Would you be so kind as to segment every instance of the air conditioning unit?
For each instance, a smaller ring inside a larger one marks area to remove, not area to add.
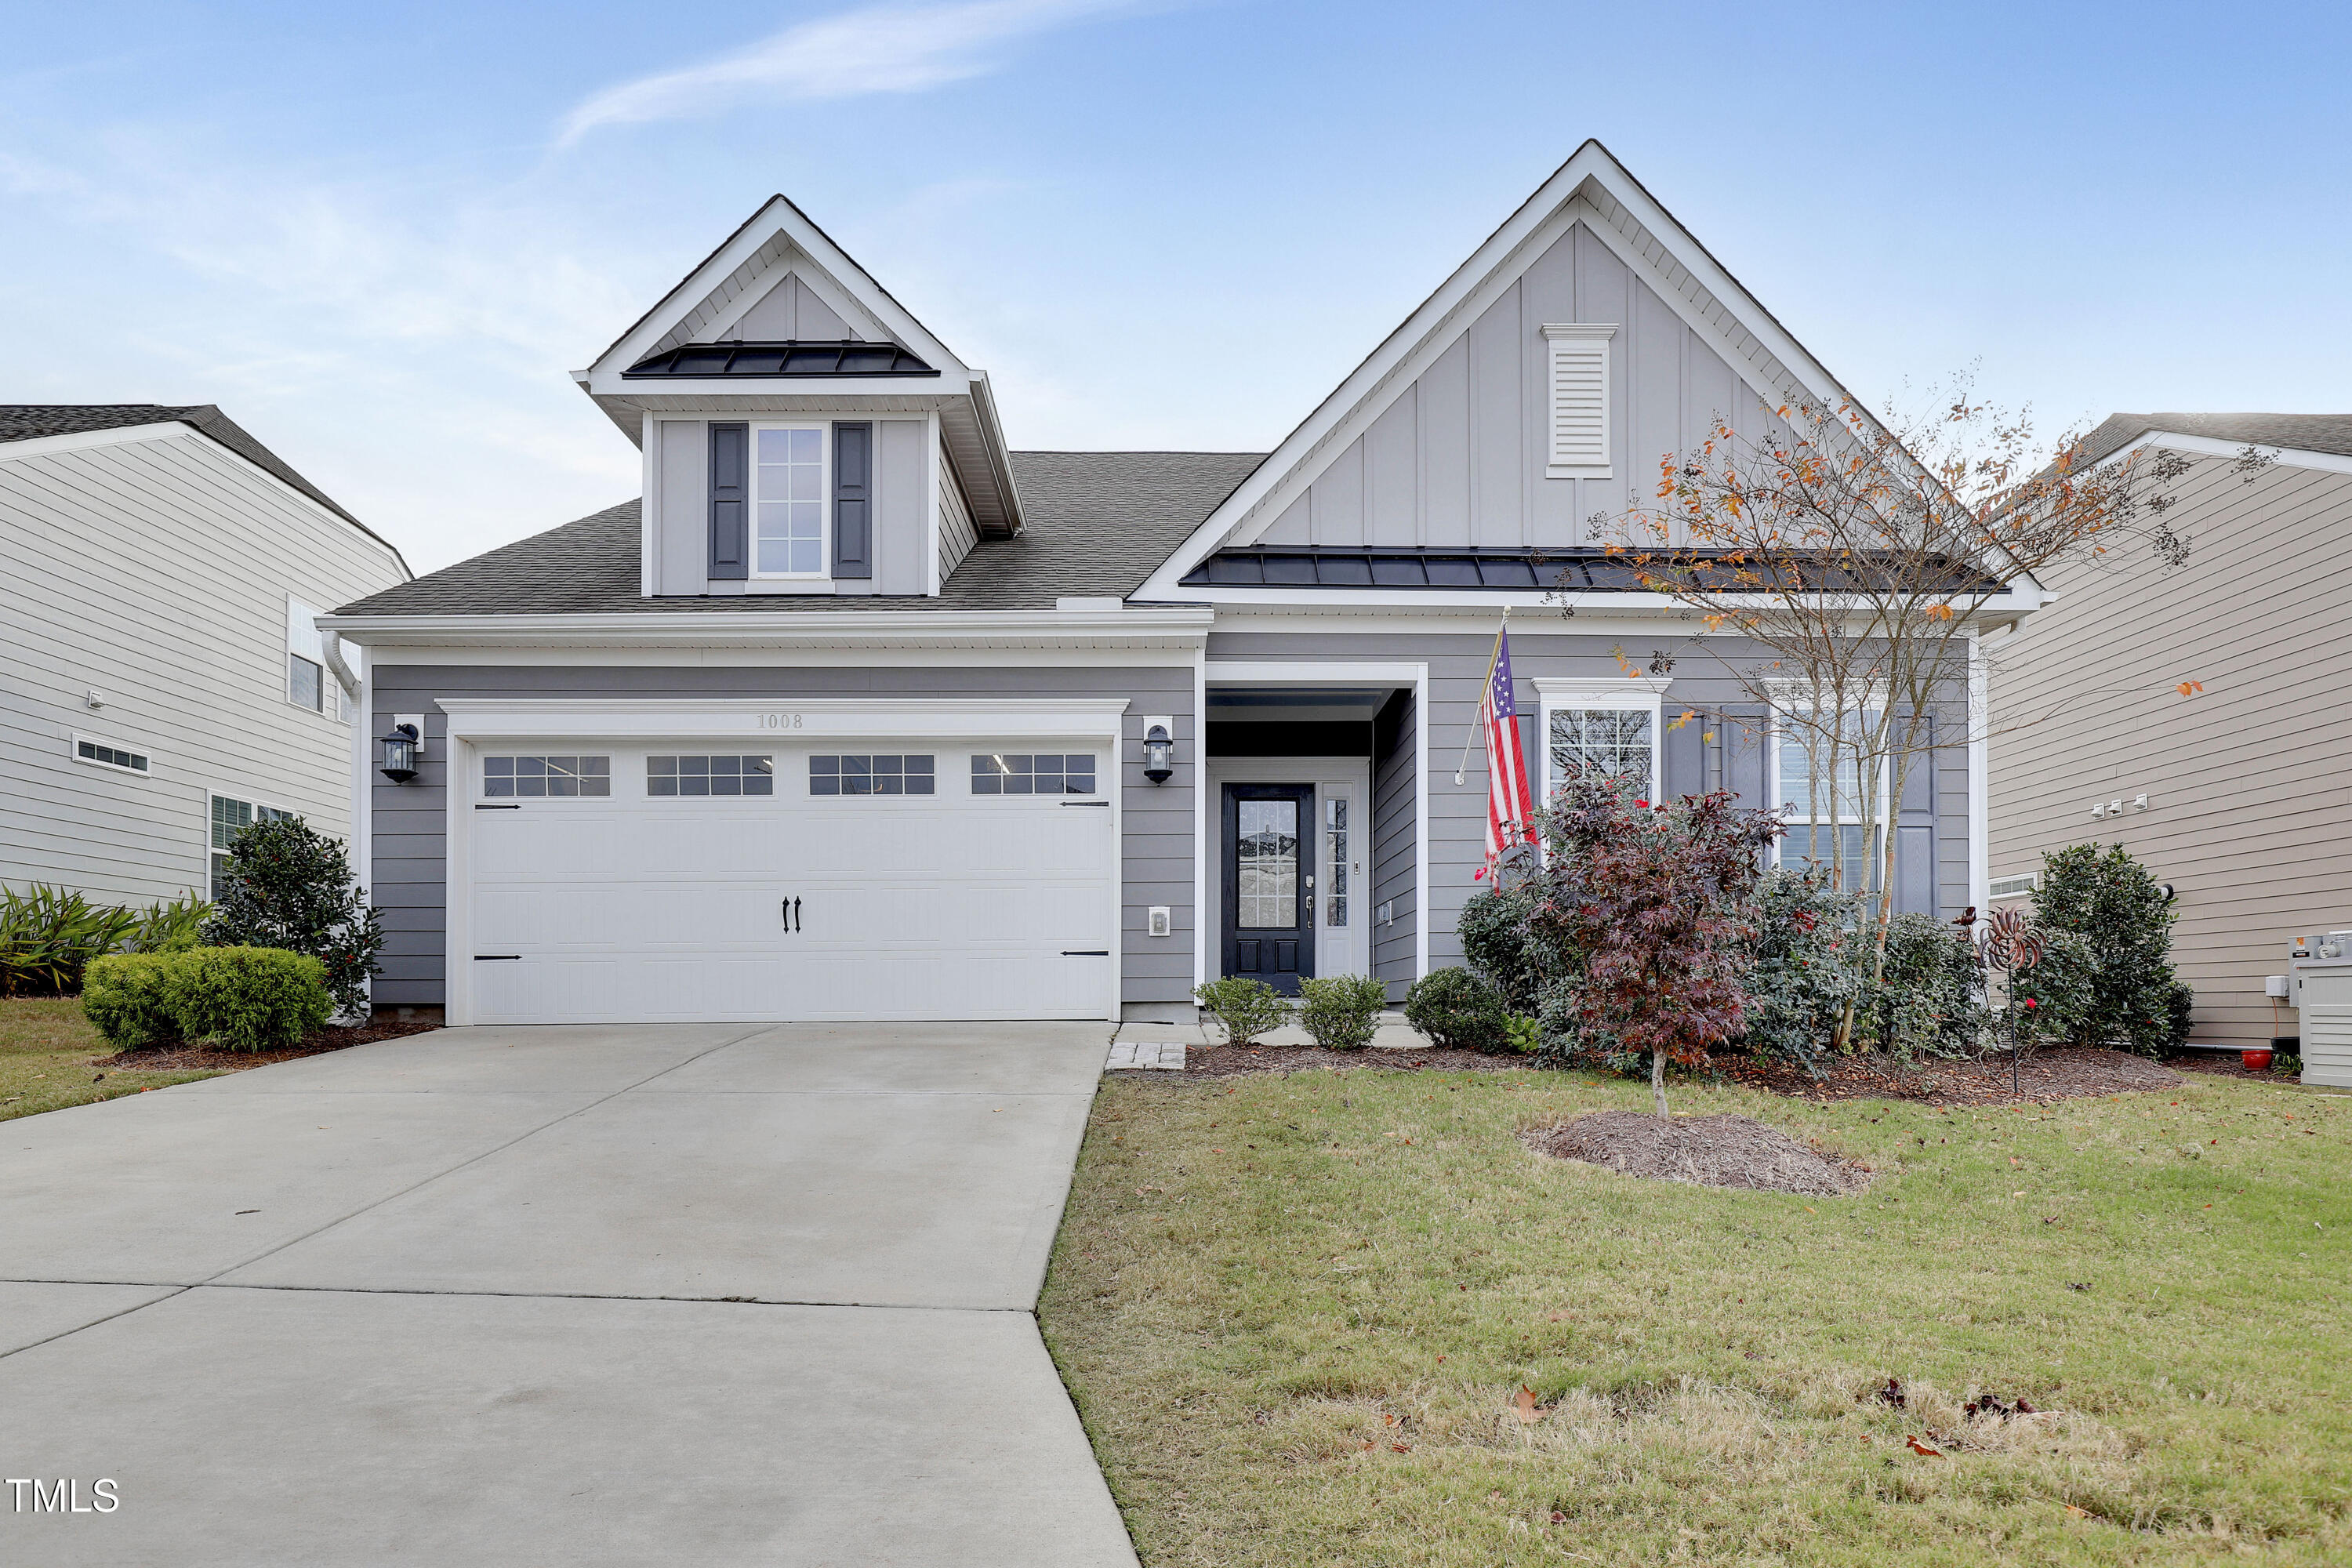
[[[2352,1088],[2352,929],[2294,937],[2288,971],[2289,1001],[2299,1012],[2304,1084]]]

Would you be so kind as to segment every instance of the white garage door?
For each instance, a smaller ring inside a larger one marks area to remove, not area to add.
[[[1051,751],[950,742],[857,742],[854,750],[703,741],[621,745],[536,741],[525,745],[474,744],[468,804],[465,942],[476,1023],[1103,1018],[1113,1011],[1113,826],[1103,756],[1076,744]]]

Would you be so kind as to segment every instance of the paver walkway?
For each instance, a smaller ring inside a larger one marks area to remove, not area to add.
[[[668,1563],[1121,1565],[1136,1559],[1031,1316],[1104,1055],[1104,1025],[471,1029],[414,1037],[0,1125],[0,1479],[71,1483],[65,1513],[37,1508],[54,1490],[0,1487],[0,1561],[46,1564]]]

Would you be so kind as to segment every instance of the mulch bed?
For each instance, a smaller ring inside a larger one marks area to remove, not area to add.
[[[1819,1079],[1792,1064],[1719,1059],[1713,1069],[1730,1082],[1771,1092],[1820,1100],[1891,1099],[1954,1105],[2053,1101],[2133,1092],[2150,1092],[2176,1087],[2180,1080],[2168,1065],[2110,1048],[2069,1048],[2048,1049],[2025,1058],[2018,1073],[2020,1093],[2013,1095],[2008,1058],[1990,1058],[1982,1062],[1939,1061],[1906,1067],[1882,1056],[1841,1058],[1827,1065]]]
[[[89,1058],[91,1067],[116,1071],[242,1070],[442,1028],[439,1019],[393,1020],[386,1018],[355,1026],[330,1026],[305,1037],[294,1047],[274,1051],[245,1051],[174,1042],[155,1045]]]
[[[1870,1183],[1870,1171],[1743,1116],[1730,1115],[1667,1119],[1635,1111],[1616,1110],[1593,1113],[1523,1135],[1525,1142],[1538,1153],[1592,1163],[1623,1174],[1713,1186],[1841,1197],[1861,1190]]]
[[[1312,1047],[1247,1047],[1217,1045],[1188,1047],[1182,1077],[1214,1078],[1257,1073],[1370,1068],[1382,1070],[1487,1071],[1532,1071],[1528,1058],[1516,1055],[1491,1055],[1458,1048],[1401,1049],[1387,1047],[1339,1052]],[[1171,1078],[1177,1075],[1157,1070],[1137,1072],[1134,1077]]]

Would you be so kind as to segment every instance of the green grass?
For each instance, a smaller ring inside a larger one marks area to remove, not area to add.
[[[1147,1564],[1951,1563],[2348,1563],[2352,1549],[2352,1102],[2224,1079],[2191,1078],[2177,1090],[2037,1108],[1950,1111],[1885,1100],[1822,1105],[1728,1088],[1679,1089],[1678,1111],[1745,1113],[1871,1164],[1882,1173],[1864,1195],[1827,1200],[1646,1182],[1528,1153],[1515,1134],[1585,1109],[1643,1107],[1647,1087],[1581,1074],[1409,1075],[1362,1071],[1198,1083],[1122,1079],[1103,1086],[1040,1310],[1044,1330]],[[2007,1423],[1963,1417],[1958,1405],[1982,1390],[2053,1413]],[[1548,1414],[1524,1424],[1508,1406],[1525,1384]],[[1870,1397],[1892,1374],[1910,1392],[1905,1411]],[[1905,1440],[1934,1432],[1944,1458],[1915,1455]]]
[[[114,1054],[84,1019],[79,998],[0,998],[0,1121],[96,1101],[142,1090],[216,1076],[211,1071],[121,1071],[91,1059]]]

